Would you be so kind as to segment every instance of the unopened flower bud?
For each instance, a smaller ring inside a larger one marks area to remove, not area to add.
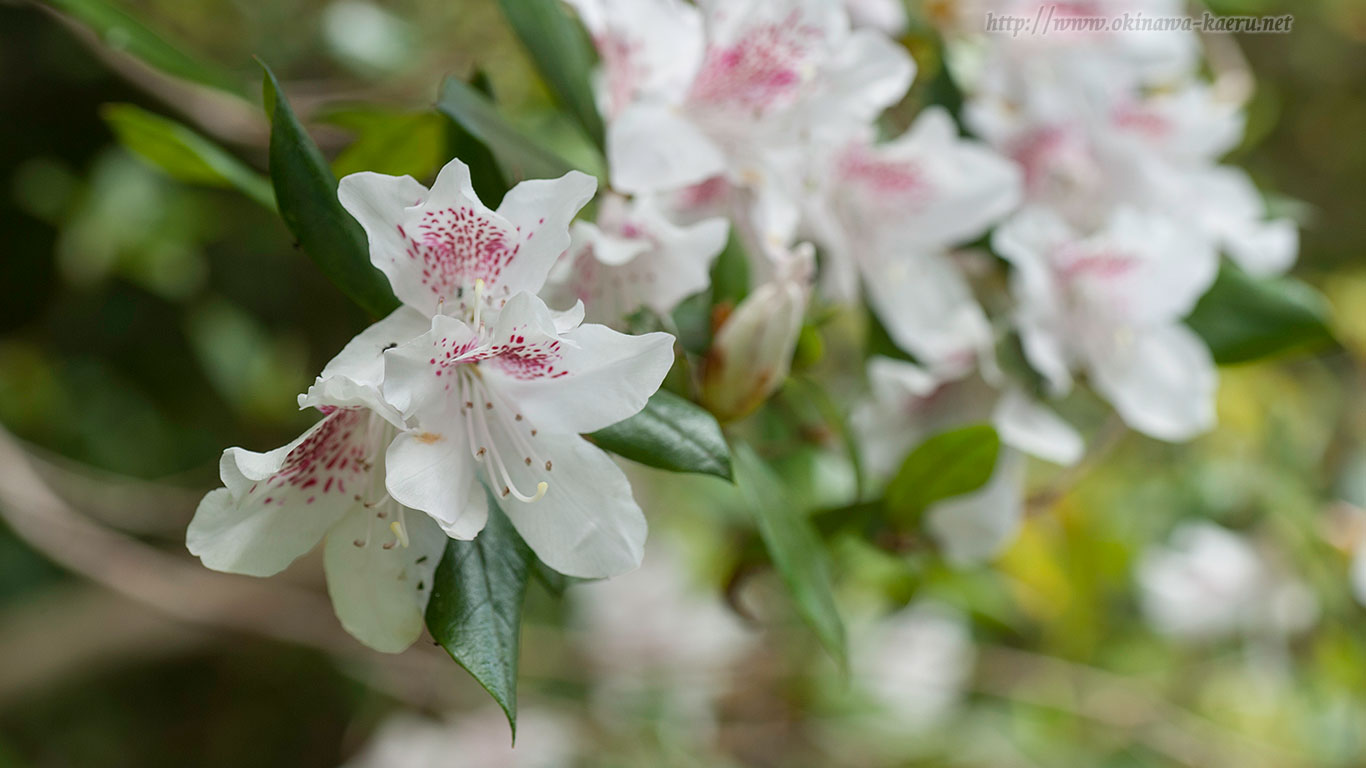
[[[813,256],[810,244],[804,244],[793,251],[774,258],[779,262],[775,279],[759,287],[741,302],[720,327],[704,365],[702,403],[722,421],[732,421],[748,415],[773,393],[787,377],[794,350],[798,340],[809,296],[809,284]]]

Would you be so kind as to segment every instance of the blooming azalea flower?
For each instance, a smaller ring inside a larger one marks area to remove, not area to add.
[[[996,231],[993,241],[996,250],[1013,265],[1012,288],[1018,303],[1017,319],[1026,356],[1057,393],[1068,391],[1075,366],[1087,370],[1096,389],[1109,400],[1130,426],[1160,439],[1181,441],[1213,426],[1216,373],[1208,347],[1181,322],[1214,280],[1218,258],[1206,239],[1175,221],[1121,209],[1106,228],[1088,237],[1080,235],[1046,209],[1029,209],[1017,215]]]
[[[785,245],[795,225],[794,169],[801,165],[808,145],[829,141],[867,122],[906,93],[914,68],[907,53],[873,30],[852,30],[843,6],[829,0],[753,0],[701,3],[702,24],[680,23],[661,31],[658,20],[678,12],[677,4],[656,0],[641,0],[640,6],[656,6],[656,11],[597,15],[591,10],[584,15],[605,62],[602,91],[636,95],[618,109],[609,110],[607,150],[614,188],[630,193],[674,191],[720,177],[751,192],[746,218],[754,218],[761,236]],[[670,45],[702,54],[675,58],[672,64],[687,68],[686,78],[670,69],[669,88],[633,88],[629,83],[644,80],[613,64],[613,48],[646,51],[661,33],[675,39]],[[684,40],[700,33],[699,41]]]
[[[673,362],[671,335],[625,336],[598,325],[582,325],[583,307],[555,314],[535,295],[569,241],[568,222],[594,192],[594,180],[574,171],[557,180],[523,182],[509,192],[495,212],[482,205],[471,187],[467,167],[455,160],[443,169],[430,191],[408,178],[358,173],[341,180],[340,199],[369,234],[372,262],[388,275],[400,300],[429,319],[425,330],[383,353],[381,391],[385,402],[398,412],[403,428],[386,452],[386,487],[397,502],[430,514],[451,537],[472,539],[487,522],[486,486],[530,547],[551,567],[570,575],[594,578],[618,574],[639,565],[646,525],[623,474],[605,453],[581,437],[637,413],[658,387]]]
[[[878,357],[867,364],[872,397],[854,410],[852,420],[869,473],[876,478],[889,478],[916,444],[939,433],[975,423],[991,422],[1001,439],[1001,448],[990,480],[978,490],[935,503],[927,511],[926,526],[949,560],[960,563],[977,563],[995,555],[1013,540],[1022,518],[1025,454],[1059,464],[1074,464],[1083,453],[1082,439],[1070,425],[1015,387],[1008,386],[1002,391],[966,368],[933,371],[911,363]]]
[[[950,115],[940,108],[927,109],[901,138],[882,144],[854,140],[835,153],[818,177],[819,191],[807,204],[807,225],[823,246],[825,288],[832,297],[846,301],[856,298],[861,275],[870,302],[894,341],[929,365],[973,353],[991,342],[990,326],[964,275],[946,251],[949,246],[976,238],[1017,206],[1020,198],[1020,174],[1014,165],[982,144],[961,139]]]
[[[382,652],[400,652],[420,635],[434,570],[445,548],[446,535],[435,521],[396,502],[385,488],[384,453],[397,431],[398,413],[379,398],[380,350],[419,333],[426,319],[404,307],[355,338],[325,370],[300,404],[320,409],[326,416],[289,445],[263,454],[232,447],[224,452],[219,471],[226,487],[210,492],[200,504],[187,532],[187,547],[211,569],[256,576],[273,576],[324,539],[324,564],[333,605],[344,627],[360,641]]]
[[[642,307],[665,317],[684,299],[708,287],[710,265],[725,246],[729,224],[722,218],[710,218],[688,226],[678,226],[667,219],[654,202],[645,197],[629,201],[617,195],[607,195],[600,201],[596,223],[574,222],[570,247],[555,266],[543,295],[553,305],[567,305],[578,299],[584,303],[588,319],[613,324]]]

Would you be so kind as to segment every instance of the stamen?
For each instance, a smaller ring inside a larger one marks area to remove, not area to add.
[[[476,278],[474,285],[474,302],[475,304],[473,316],[473,326],[477,329],[481,327],[480,320],[482,305],[482,297],[485,285],[483,278]]]
[[[390,529],[394,534],[399,544],[404,548],[408,548],[410,544],[409,538],[405,527],[398,521],[393,521],[390,525]]]

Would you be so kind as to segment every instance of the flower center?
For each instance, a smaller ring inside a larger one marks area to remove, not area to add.
[[[490,487],[501,488],[500,496],[506,497],[510,495],[526,503],[532,503],[544,497],[549,487],[546,481],[538,481],[533,492],[526,492],[519,488],[510,471],[511,462],[521,461],[525,467],[543,466],[548,473],[552,468],[552,461],[542,458],[533,443],[538,431],[528,425],[521,414],[510,408],[507,402],[486,385],[476,366],[470,365],[459,368],[461,406],[460,411],[464,418],[469,446],[473,456],[484,468]],[[506,439],[501,447],[497,436]]]

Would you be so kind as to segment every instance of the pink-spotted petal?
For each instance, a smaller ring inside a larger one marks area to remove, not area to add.
[[[289,446],[263,455],[234,448],[224,452],[222,474],[227,488],[210,493],[201,504],[187,531],[187,547],[211,569],[265,577],[285,569],[294,559],[310,550],[368,487],[373,458],[370,453],[375,442],[369,413],[360,409],[343,409],[333,412]]]
[[[577,171],[571,171],[558,179],[522,181],[506,194],[496,213],[511,225],[515,257],[503,266],[501,272],[485,276],[491,299],[505,299],[520,291],[535,293],[540,291],[553,265],[570,244],[569,225],[576,215],[595,195],[597,179]]]
[[[479,364],[488,385],[543,430],[570,433],[584,433],[601,429],[639,412],[659,386],[673,363],[673,337],[661,332],[632,337],[595,324],[583,325],[555,337],[545,332],[550,317],[539,300],[523,293],[503,311],[495,343],[502,346],[501,353]]]

